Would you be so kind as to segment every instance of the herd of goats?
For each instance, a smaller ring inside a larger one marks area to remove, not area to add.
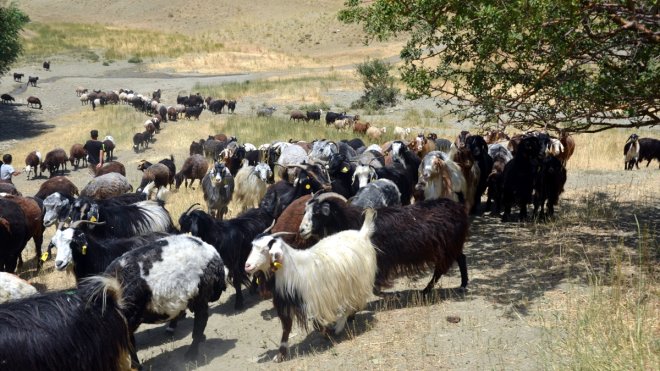
[[[365,306],[373,293],[392,286],[394,279],[432,271],[432,277],[421,293],[429,296],[440,277],[458,263],[462,290],[468,285],[467,261],[462,249],[468,236],[469,215],[488,212],[505,220],[528,220],[527,205],[533,204],[533,219],[552,217],[566,180],[566,165],[576,147],[573,138],[565,132],[556,138],[539,131],[512,136],[496,130],[483,136],[463,131],[452,141],[429,134],[410,137],[410,131],[400,129],[401,139],[367,146],[360,138],[342,141],[272,142],[258,147],[221,133],[190,144],[190,154],[178,172],[172,155],[155,164],[140,162],[143,178],[135,193],[125,177],[125,169],[108,150],[106,163],[81,191],[65,176],[55,176],[61,161],[76,166],[86,158],[81,145],[72,146],[69,157],[62,148],[49,152],[42,161],[40,152],[30,153],[26,159],[26,172],[50,169],[50,175],[34,197],[25,197],[10,183],[0,183],[0,272],[0,294],[0,333],[0,363],[2,370],[54,369],[121,370],[140,367],[134,333],[142,323],[169,322],[167,331],[172,332],[187,309],[194,313],[192,340],[185,357],[196,360],[209,315],[209,303],[217,301],[229,282],[235,288],[234,308],[243,309],[242,286],[271,297],[284,331],[275,361],[282,361],[288,357],[288,340],[294,319],[305,329],[310,321],[318,331],[340,333],[349,319]],[[152,115],[133,144],[136,151],[167,121],[181,117],[198,118],[200,110],[233,110],[237,102],[179,96],[181,108],[159,104],[160,89],[149,99],[122,90],[116,98]],[[11,274],[22,264],[21,253],[30,239],[34,240],[37,265],[42,266],[56,246],[55,269],[73,271],[78,289],[37,294],[33,286]],[[179,216],[177,228],[165,206],[165,188],[191,187],[199,179],[207,210],[195,203]],[[643,159],[658,159],[658,140],[632,136],[625,147],[626,170]],[[366,135],[368,128],[356,116],[326,112],[326,125],[343,119],[342,126]],[[112,96],[77,91],[95,106],[116,99]],[[58,226],[46,252],[42,253],[43,233],[48,226]],[[290,119],[320,120],[322,112],[294,112]],[[231,201],[241,213],[237,217],[225,219]],[[270,116],[275,108],[260,109],[257,116]],[[114,146],[114,139],[106,136],[106,150]],[[512,214],[513,205],[520,210],[516,219]]]

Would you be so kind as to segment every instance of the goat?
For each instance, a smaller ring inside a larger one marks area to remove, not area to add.
[[[29,181],[29,176],[34,170],[34,175],[33,180],[37,175],[37,170],[40,170],[39,166],[41,163],[41,159],[42,157],[40,152],[36,151],[32,151],[26,156],[25,161],[26,166],[24,170],[26,174],[26,177]],[[39,176],[41,176],[43,172],[39,171]]]
[[[204,152],[202,144],[198,142],[192,141],[192,142],[189,147],[189,156],[191,156],[195,154],[204,155]]]
[[[376,140],[380,139],[381,135],[385,133],[386,133],[387,129],[386,127],[379,128],[374,126],[370,126],[366,131],[366,135],[372,140]]]
[[[320,121],[320,118],[322,114],[322,110],[320,109],[317,111],[306,111],[306,116],[307,120],[306,121],[312,120],[313,121]]]
[[[493,161],[492,169],[487,178],[487,185],[488,189],[487,194],[487,200],[486,209],[499,215],[502,202],[503,173],[505,165],[514,157],[504,144],[497,143],[489,146],[488,152]],[[495,210],[493,211],[491,207],[493,201],[495,205]]]
[[[368,129],[372,126],[371,125],[369,122],[356,122],[353,126],[353,132],[357,134],[366,134]]]
[[[86,196],[95,199],[104,199],[130,192],[133,188],[124,176],[115,172],[111,172],[91,179],[79,194],[82,196]]]
[[[165,165],[168,170],[168,176],[167,185],[171,187],[174,183],[174,179],[176,172],[176,167],[173,154],[169,158],[165,158],[159,161],[159,164]],[[142,160],[140,164],[138,164],[138,170],[143,171],[153,165],[148,161]]]
[[[493,160],[488,153],[488,145],[484,138],[478,135],[472,135],[466,139],[466,145],[479,170],[478,180],[475,186],[475,192],[470,213],[475,213],[480,212],[481,198],[487,187],[487,179],[493,168]],[[466,179],[469,183],[468,176],[464,172]]]
[[[23,76],[24,78],[24,73],[14,73],[13,75],[14,81],[19,82],[21,82],[22,78]]]
[[[42,109],[42,104],[39,98],[34,96],[30,96],[26,99],[27,103],[27,106],[30,107],[37,108],[36,106],[38,105],[38,109]]]
[[[87,151],[84,149],[82,144],[77,143],[72,145],[70,149],[69,155],[69,160],[72,166],[77,169],[80,164],[81,159],[85,167],[87,164]]]
[[[479,189],[480,177],[481,179],[480,169],[470,150],[467,146],[459,148],[454,152],[454,155],[452,161],[458,165],[465,181],[465,193],[463,193],[465,202],[466,212],[471,213],[476,213],[476,201],[480,202],[481,194],[478,193]],[[484,190],[485,188],[485,178],[484,180]]]
[[[179,223],[182,233],[189,232],[215,247],[220,254],[229,272],[228,276],[236,292],[234,306],[236,310],[243,308],[244,302],[241,290],[241,285],[248,285],[250,281],[244,270],[245,262],[250,252],[251,241],[260,233],[273,223],[275,219],[275,212],[278,202],[274,205],[249,209],[235,218],[228,220],[216,220],[210,215],[200,210],[193,210],[194,204],[180,216]]]
[[[25,217],[26,235],[25,244],[31,238],[34,243],[36,256],[37,268],[38,271],[42,264],[42,251],[44,227],[43,222],[43,204],[40,199],[11,195],[0,194],[0,198],[13,202],[20,207]],[[22,258],[19,254],[19,266],[23,264]]]
[[[330,125],[330,124],[334,123],[335,120],[339,119],[343,119],[346,113],[347,112],[337,113],[329,111],[326,114],[325,119],[326,125]]]
[[[19,258],[28,240],[29,233],[25,214],[20,206],[12,201],[0,198],[0,241],[2,241],[2,245],[0,248],[0,272],[7,272],[12,273],[14,272]]]
[[[538,138],[534,136],[527,136],[522,139],[518,145],[512,160],[507,163],[503,172],[502,201],[504,208],[504,212],[502,216],[502,221],[509,221],[512,203],[517,202],[520,209],[519,220],[524,221],[527,216],[527,206],[532,200],[532,196],[534,183],[540,168],[540,161],[542,157],[541,144]]]
[[[42,172],[48,169],[49,173],[49,177],[53,177],[58,170],[60,170],[62,176],[67,168],[66,164],[68,160],[68,157],[64,149],[60,148],[56,148],[56,149],[49,151],[40,166],[40,171]]]
[[[94,167],[91,169],[94,173],[94,177],[99,177],[106,174],[112,173],[116,173],[121,175],[125,177],[126,175],[126,171],[125,166],[121,163],[117,161],[110,162],[106,162],[99,168]]]
[[[234,187],[234,179],[228,169],[222,163],[216,162],[211,169],[204,177],[201,182],[205,201],[207,205],[208,213],[217,219],[222,220],[224,216],[228,211],[228,205],[232,198]]]
[[[282,234],[281,238],[288,244],[297,249],[305,249],[310,247],[320,240],[314,236],[310,238],[303,238],[298,231],[304,215],[307,202],[313,197],[309,194],[300,197],[296,199],[284,209],[280,216],[277,219],[271,230],[272,233],[283,232],[288,232],[291,234]]]
[[[257,109],[257,117],[271,117],[274,112],[276,111],[276,107],[272,106],[273,107],[264,107]]]
[[[179,172],[175,174],[175,189],[178,189],[183,182],[186,189],[189,185],[191,189],[195,179],[199,179],[201,185],[201,181],[204,177],[208,169],[209,165],[205,158],[197,153],[187,158]],[[192,180],[188,186],[188,179]]]
[[[404,140],[410,135],[412,130],[409,128],[404,128],[397,126],[393,129],[393,133],[394,137],[400,140]]]
[[[233,114],[236,108],[236,100],[228,100],[227,103],[227,107],[228,113],[229,113]]]
[[[240,213],[246,210],[250,207],[257,207],[263,198],[266,192],[268,180],[273,176],[271,169],[267,164],[261,162],[254,166],[250,166],[245,159],[243,166],[237,173],[234,179],[235,188],[234,193],[234,200],[239,206]]]
[[[411,205],[400,207],[387,207],[379,209],[375,222],[376,228],[371,240],[377,250],[378,270],[376,281],[376,288],[391,287],[393,278],[400,275],[415,276],[432,267],[434,274],[422,293],[428,295],[441,275],[447,272],[454,262],[458,263],[461,275],[461,288],[466,289],[468,282],[466,258],[463,252],[463,246],[468,234],[468,218],[463,207],[458,203],[445,199],[419,201]],[[358,229],[362,223],[362,209],[350,204],[342,197],[333,193],[315,194],[307,204],[299,232],[303,238],[320,238],[349,229]],[[401,220],[415,220],[414,225],[409,226],[401,224]]]
[[[141,146],[143,150],[147,148],[148,148],[148,143],[150,139],[151,136],[148,131],[147,131],[139,133],[135,133],[133,136],[133,148],[136,153],[140,152],[140,148]]]
[[[263,272],[267,277],[274,276],[273,301],[282,325],[283,331],[278,354],[274,360],[280,362],[288,356],[288,341],[294,315],[303,328],[307,328],[307,319],[312,317],[317,325],[328,326],[334,323],[334,330],[337,335],[342,331],[348,317],[365,307],[368,299],[371,295],[376,274],[376,250],[370,239],[375,229],[375,212],[369,208],[366,214],[362,228],[358,231],[345,231],[325,238],[307,250],[295,250],[276,235],[259,237],[252,241],[252,248],[245,265],[245,272],[250,273]]]
[[[110,371],[130,369],[129,355],[131,348],[126,318],[122,313],[124,303],[122,299],[122,288],[116,279],[102,277],[94,277],[80,285],[77,290],[63,290],[34,296],[0,305],[0,356],[3,370],[9,371],[32,370],[87,370]]]
[[[351,204],[362,208],[371,208],[378,209],[387,206],[401,206],[401,194],[395,183],[388,179],[378,179],[369,183],[365,187],[361,187],[356,194],[350,201]]]
[[[15,100],[11,95],[7,94],[2,94],[0,97],[3,104],[14,104],[12,103],[16,101]]]
[[[0,272],[0,304],[10,301],[17,300],[37,294],[37,289],[26,281],[11,273]]]
[[[551,218],[554,214],[554,206],[558,204],[559,197],[562,192],[567,178],[566,171],[560,160],[551,156],[547,156],[541,163],[541,168],[534,183],[534,191],[533,200],[534,208],[533,215],[543,220],[546,216],[544,209],[546,201],[548,210],[547,216]],[[540,206],[540,214],[537,213]]]
[[[290,112],[290,116],[289,121],[293,120],[294,122],[298,121],[302,121],[300,120],[307,122],[309,121],[309,117],[306,114],[299,110],[293,110]]]
[[[419,191],[423,191],[424,199],[430,200],[440,198],[447,198],[457,202],[465,202],[465,196],[467,192],[467,185],[460,167],[443,152],[437,151],[432,151],[427,154],[422,161],[419,167],[419,181],[415,187]]]
[[[563,146],[564,150],[560,154],[556,156],[561,162],[565,168],[567,164],[567,161],[571,158],[574,152],[576,144],[572,136],[571,136],[566,132],[562,130],[560,133],[560,142]]]
[[[36,87],[39,77],[28,76],[28,81],[27,86],[33,85],[31,86]]]
[[[647,164],[646,167],[648,167],[651,161],[655,159],[660,162],[660,140],[655,139],[651,138],[640,138],[639,141],[640,148],[639,151],[639,158],[638,162],[645,160],[647,160]]]
[[[62,194],[68,196],[72,196],[79,195],[79,191],[77,187],[67,178],[63,176],[57,176],[49,179],[42,183],[38,191],[35,195],[34,198],[44,199],[53,193],[58,192]]]
[[[112,161],[114,157],[114,153],[115,145],[114,138],[111,136],[106,136],[103,141],[104,149],[106,156],[105,162],[110,162]],[[121,175],[125,175],[125,172],[124,174]]]
[[[50,61],[44,61],[42,65],[43,69],[47,71],[50,71]]]

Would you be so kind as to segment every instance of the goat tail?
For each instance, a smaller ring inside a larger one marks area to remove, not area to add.
[[[110,309],[121,309],[124,307],[123,294],[123,290],[119,281],[114,277],[99,275],[97,275],[82,279],[79,287],[80,293],[86,300],[87,306],[98,305],[99,299],[101,302],[101,310],[103,314],[108,307],[108,299],[110,299]]]
[[[375,209],[369,208],[364,211],[365,218],[362,226],[360,230],[360,234],[366,238],[370,239],[374,233],[376,226],[375,219],[377,214]]]

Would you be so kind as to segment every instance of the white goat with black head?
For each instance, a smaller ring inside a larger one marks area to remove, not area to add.
[[[243,165],[236,175],[234,181],[235,185],[234,200],[239,204],[241,213],[251,207],[257,207],[264,196],[266,192],[268,180],[273,176],[272,172],[269,166],[265,163],[261,162],[254,166],[249,166],[247,160],[244,160]]]
[[[202,180],[202,187],[209,214],[215,218],[222,220],[224,215],[228,212],[228,205],[232,198],[234,190],[234,179],[229,170],[225,165],[219,162],[215,162],[215,164]]]
[[[282,361],[288,354],[288,339],[294,316],[302,327],[307,328],[307,319],[313,319],[317,325],[328,326],[335,323],[334,329],[335,333],[341,332],[349,316],[364,308],[372,292],[376,271],[376,249],[370,239],[375,230],[375,211],[368,209],[366,213],[365,220],[360,230],[347,230],[325,238],[306,250],[295,250],[275,234],[258,237],[252,242],[252,250],[245,264],[245,271],[250,274],[261,271],[268,277],[274,274],[273,302],[282,324],[283,330],[279,352],[274,361]]]

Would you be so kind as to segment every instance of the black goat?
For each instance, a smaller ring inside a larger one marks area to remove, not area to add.
[[[566,170],[559,159],[552,156],[548,156],[541,162],[541,169],[537,176],[534,186],[534,195],[533,199],[534,207],[533,215],[543,220],[546,216],[544,209],[545,204],[547,200],[547,216],[551,218],[554,214],[554,206],[558,204],[559,196],[564,190],[564,186],[567,179],[567,175]],[[540,214],[536,214],[540,206]]]
[[[433,277],[422,292],[428,295],[440,276],[446,273],[454,262],[458,263],[461,274],[461,288],[466,288],[468,281],[466,258],[463,252],[463,246],[468,234],[468,220],[464,207],[460,204],[445,198],[425,201],[402,207],[387,207],[378,209],[376,219],[376,228],[371,240],[377,248],[378,272],[376,278],[376,287],[390,287],[395,276],[404,275],[412,276],[420,274],[430,267],[434,270]],[[348,229],[360,229],[364,220],[363,209],[348,204],[342,197],[332,193],[316,194],[312,200],[308,201],[300,228],[300,235],[305,238],[312,236],[320,238]],[[414,225],[409,226],[401,223],[402,220],[415,220]]]
[[[516,149],[513,159],[506,164],[503,172],[502,201],[504,208],[504,212],[502,216],[502,221],[508,221],[511,213],[511,207],[516,201],[520,209],[519,221],[525,221],[527,217],[527,204],[531,203],[534,184],[534,181],[540,169],[540,162],[542,158],[541,149],[541,143],[537,137],[533,136],[527,136],[521,140]]]
[[[481,198],[487,187],[487,181],[493,167],[493,159],[489,156],[487,143],[482,136],[476,135],[471,135],[466,140],[466,146],[470,151],[480,170],[480,174],[472,207],[471,213],[478,213],[480,210],[481,202]]]
[[[638,162],[645,160],[647,160],[647,163],[646,167],[648,167],[651,161],[655,159],[660,162],[660,140],[655,139],[651,138],[640,138],[639,141],[640,148],[639,151],[639,158]]]

